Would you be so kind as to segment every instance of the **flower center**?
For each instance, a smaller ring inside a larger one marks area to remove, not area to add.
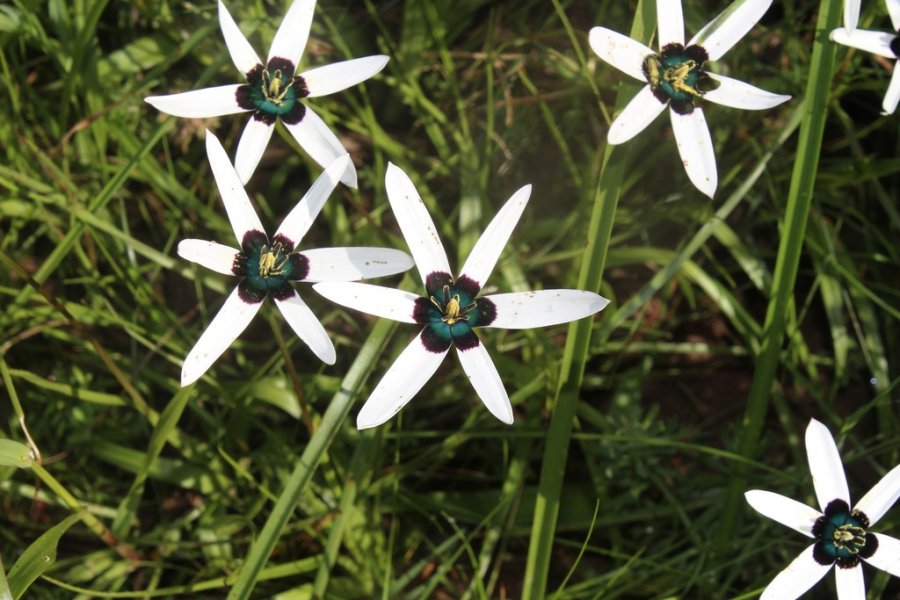
[[[655,97],[664,104],[668,103],[677,114],[690,114],[694,108],[694,100],[716,86],[715,82],[703,69],[709,55],[701,46],[693,45],[685,47],[681,44],[674,43],[665,45],[659,54],[647,55],[642,64],[642,69]]]
[[[262,231],[251,230],[246,233],[242,241],[241,250],[235,258],[232,270],[234,274],[246,278],[239,284],[243,299],[248,302],[260,302],[270,293],[278,300],[293,293],[289,281],[303,280],[309,272],[309,262],[307,257],[300,253],[294,251],[293,243],[282,235],[275,236],[271,243]]]
[[[845,501],[837,499],[829,503],[823,516],[819,517],[815,523],[812,532],[816,539],[813,555],[816,561],[824,565],[836,564],[844,569],[856,566],[861,558],[870,558],[878,548],[877,538],[866,530],[870,524],[865,514],[858,511],[851,511]]]
[[[283,252],[283,247],[281,242],[276,242],[270,249],[265,243],[262,247],[258,263],[258,274],[263,278],[267,278],[271,276],[280,276],[284,273],[283,268],[289,259],[289,255]]]
[[[473,328],[491,324],[496,317],[496,305],[488,298],[475,299],[481,288],[479,284],[464,275],[455,281],[449,273],[441,272],[433,272],[426,277],[426,295],[416,299],[413,316],[414,322],[424,325],[422,337],[426,349],[432,352],[445,352],[452,344],[462,351],[477,347],[480,342]]]
[[[302,120],[306,109],[300,99],[309,95],[304,78],[294,75],[295,65],[289,60],[274,56],[266,66],[259,64],[246,74],[248,83],[239,87],[236,93],[237,104],[242,108],[253,112],[255,118],[271,125],[280,117],[286,124],[295,124]]]
[[[900,29],[898,29],[897,35],[894,37],[889,46],[891,50],[898,59],[900,59]]]
[[[264,100],[281,107],[285,102],[286,97],[292,90],[294,83],[293,77],[289,78],[282,73],[281,69],[265,69],[262,74],[261,90]],[[292,92],[291,98],[292,102],[296,96]]]
[[[440,321],[451,326],[455,324],[459,321],[468,321],[469,314],[477,305],[474,299],[465,306],[461,305],[460,294],[456,293],[451,294],[449,285],[443,285],[443,297],[444,301],[442,302],[434,296],[430,296],[431,303],[441,312]]]

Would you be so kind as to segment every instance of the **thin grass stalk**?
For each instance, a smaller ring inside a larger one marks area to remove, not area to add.
[[[561,491],[576,408],[585,365],[589,352],[593,319],[584,319],[570,324],[561,367],[560,382],[547,436],[532,526],[524,580],[523,597],[539,599],[545,595],[553,542],[559,511]],[[599,290],[626,165],[627,149],[606,145],[594,199],[585,252],[587,256],[580,269],[578,287],[585,290]],[[639,0],[630,36],[648,43],[656,25],[655,3]],[[616,102],[616,112],[621,110],[633,94],[634,85],[629,82],[620,86]]]
[[[780,359],[788,314],[793,310],[793,295],[813,194],[828,108],[837,45],[828,41],[829,32],[838,27],[842,3],[838,0],[822,0],[819,10],[808,81],[804,100],[805,112],[800,128],[797,156],[792,175],[781,238],[777,256],[771,295],[764,323],[762,343],[753,376],[741,428],[738,455],[749,458],[755,455]],[[743,510],[743,493],[746,489],[747,469],[741,464],[736,464],[726,495],[718,541],[720,546],[727,544],[732,540],[739,516]]]
[[[301,494],[312,477],[339,430],[343,426],[359,390],[366,380],[395,327],[396,322],[379,319],[342,381],[340,389],[331,400],[318,428],[311,438],[279,497],[259,536],[251,546],[234,584],[228,595],[228,599],[241,599],[249,597],[275,545],[292,515]]]

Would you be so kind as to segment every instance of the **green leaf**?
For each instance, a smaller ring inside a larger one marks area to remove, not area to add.
[[[26,549],[10,570],[8,578],[8,586],[14,599],[20,598],[35,580],[55,563],[58,542],[64,533],[81,518],[81,513],[76,513],[68,517],[44,533]]]
[[[0,600],[12,600],[12,596],[2,562],[2,558],[0,558]]]
[[[21,468],[29,468],[34,460],[34,455],[28,446],[19,442],[13,440],[0,438],[0,466],[9,466]]]

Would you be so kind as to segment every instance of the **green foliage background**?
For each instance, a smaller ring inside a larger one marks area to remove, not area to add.
[[[566,330],[492,331],[484,337],[513,401],[517,423],[508,428],[489,416],[452,360],[389,425],[361,433],[352,426],[361,402],[415,332],[344,311],[301,286],[300,292],[325,323],[339,352],[335,367],[323,366],[269,305],[195,387],[179,389],[180,363],[221,304],[233,282],[179,259],[173,250],[183,237],[229,241],[233,236],[206,162],[202,131],[209,127],[233,153],[245,119],[186,120],[159,115],[142,97],[238,81],[217,26],[215,2],[14,0],[0,6],[0,353],[2,436],[27,444],[26,427],[40,458],[12,445],[0,465],[0,554],[7,572],[30,543],[74,512],[81,515],[28,593],[37,597],[69,597],[83,588],[98,598],[227,594],[306,447],[322,448],[253,588],[257,597],[398,598],[542,597],[545,591],[523,584],[544,447],[559,375]],[[795,98],[772,111],[745,112],[707,104],[720,176],[718,196],[710,202],[688,183],[665,117],[631,141],[600,292],[614,302],[595,319],[568,457],[546,593],[559,598],[754,598],[806,541],[743,507],[739,522],[722,535],[723,511],[734,471],[743,467],[750,487],[768,489],[815,504],[801,434],[811,416],[825,422],[840,441],[854,499],[898,462],[897,403],[900,138],[897,117],[878,115],[890,64],[840,47],[812,204],[783,348],[763,432],[746,459],[736,452],[768,300],[794,160],[818,8],[811,2],[779,2],[715,70]],[[360,174],[360,191],[339,187],[303,243],[307,247],[355,245],[406,247],[386,202],[383,179],[388,160],[409,172],[437,222],[456,267],[495,211],[521,184],[534,184],[532,200],[490,282],[502,291],[577,286],[609,123],[622,75],[592,55],[586,33],[595,24],[627,33],[636,10],[632,1],[320,1],[303,66],[380,53],[392,56],[382,76],[313,104],[352,154]],[[275,227],[320,171],[280,128],[247,188],[266,227]],[[265,50],[289,3],[279,0],[233,1],[227,6],[259,52]],[[726,8],[724,2],[685,2],[688,35]],[[867,567],[870,598],[895,598],[897,583]],[[881,2],[865,2],[861,27],[885,30],[889,24]],[[895,509],[877,529],[896,533],[900,515]],[[809,597],[833,596],[830,579]],[[334,422],[334,435],[315,435]]]

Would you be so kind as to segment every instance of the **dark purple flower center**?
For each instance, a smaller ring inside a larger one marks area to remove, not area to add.
[[[668,103],[677,114],[689,114],[693,111],[695,99],[700,98],[705,92],[715,88],[717,83],[702,69],[708,60],[708,54],[705,49],[698,45],[683,46],[677,42],[665,45],[659,54],[647,55],[642,64],[642,69],[655,97],[663,104]]]
[[[813,557],[819,564],[826,565],[836,564],[843,569],[858,566],[860,558],[870,558],[878,548],[878,540],[873,534],[866,531],[869,526],[869,520],[864,513],[850,510],[845,500],[835,499],[826,506],[824,514],[816,520],[812,532],[816,540],[813,551]]]
[[[274,56],[265,67],[261,64],[257,65],[246,74],[248,83],[239,87],[236,93],[237,104],[246,110],[253,111],[254,118],[271,125],[280,117],[286,124],[295,124],[301,121],[305,114],[306,109],[300,99],[309,95],[304,78],[294,75],[295,66],[290,60]]]

